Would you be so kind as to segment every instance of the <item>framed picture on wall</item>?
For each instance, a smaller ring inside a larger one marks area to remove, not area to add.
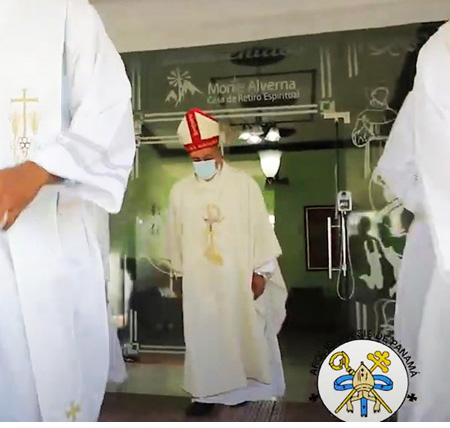
[[[327,224],[328,218],[332,218],[332,224],[335,224],[334,220],[335,216],[335,206],[309,206],[305,208],[305,235],[306,257],[306,267],[308,271],[323,271],[328,270],[329,263],[328,258],[328,235]],[[331,243],[332,267],[337,269],[339,256],[338,245],[338,228],[331,228]]]

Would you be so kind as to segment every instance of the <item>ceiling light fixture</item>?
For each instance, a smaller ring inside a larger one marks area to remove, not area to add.
[[[278,173],[280,167],[281,159],[282,152],[277,150],[265,150],[259,152],[261,167],[262,170],[267,179],[274,179]]]
[[[244,126],[243,129],[242,133],[239,135],[238,139],[241,140],[246,141],[250,138],[251,134],[248,126]]]
[[[280,133],[277,127],[273,126],[275,127],[270,128],[270,129],[265,138],[266,141],[272,142],[274,143],[279,141],[281,137],[280,138]]]
[[[262,142],[262,138],[259,135],[255,134],[252,133],[247,141],[251,144],[258,144]]]

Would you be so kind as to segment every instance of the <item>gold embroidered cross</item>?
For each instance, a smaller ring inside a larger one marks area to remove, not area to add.
[[[209,204],[207,206],[207,216],[203,217],[207,225],[208,241],[208,245],[204,253],[205,257],[210,261],[215,264],[222,265],[223,261],[222,257],[218,249],[215,245],[214,240],[214,231],[213,227],[215,223],[219,223],[224,219],[221,215],[220,209],[217,205]]]
[[[78,413],[82,412],[81,411],[81,408],[79,404],[77,404],[74,402],[72,402],[70,408],[66,412],[67,419],[72,422],[76,422]]]
[[[27,89],[22,89],[22,98],[15,98],[11,99],[11,104],[22,103],[22,110],[21,114],[15,113],[13,116],[12,124],[14,133],[14,144],[19,146],[19,148],[22,153],[23,157],[27,158],[32,140],[29,134],[29,122],[30,120],[33,133],[37,133],[38,122],[36,113],[29,117],[28,106],[31,103],[39,103],[39,98],[31,98],[27,97]],[[22,126],[21,132],[19,133],[20,126]]]

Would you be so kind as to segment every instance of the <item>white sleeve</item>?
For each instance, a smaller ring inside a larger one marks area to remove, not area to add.
[[[423,189],[426,219],[431,231],[439,272],[446,282],[450,281],[450,169],[449,165],[450,153],[450,80],[447,72],[450,68],[449,42],[450,38],[450,23],[447,23],[432,37],[422,49],[419,55],[414,91],[414,106],[417,119],[414,124],[416,160]]]
[[[65,71],[70,82],[70,108],[71,120],[69,129],[59,135],[57,139],[36,154],[31,160],[54,175],[65,179],[70,190],[82,198],[98,205],[110,213],[117,213],[120,209],[135,155],[135,142],[131,100],[131,89],[122,60],[107,35],[100,19],[94,8],[85,0],[69,0],[66,22],[65,51]]]
[[[383,153],[374,172],[375,182],[379,178],[381,178],[388,191],[398,198],[409,211],[416,212],[420,203],[420,192],[418,168],[415,161],[414,145],[415,141],[414,128],[414,123],[415,119],[413,94],[409,94],[402,107],[392,129],[387,143]]]
[[[253,266],[254,272],[267,264],[270,264],[272,260],[277,260],[281,255],[282,251],[274,230],[269,220],[269,215],[264,200],[263,195],[258,185],[255,180],[250,179],[249,184],[249,193],[250,209],[251,227],[248,229],[253,241]]]
[[[272,277],[276,269],[277,265],[277,264],[276,260],[272,260],[269,262],[257,269],[255,271],[256,274],[261,274],[266,275]]]

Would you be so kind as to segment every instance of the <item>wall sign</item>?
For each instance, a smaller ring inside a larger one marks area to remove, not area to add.
[[[314,89],[315,73],[312,71],[296,71],[298,72],[258,74],[235,76],[230,77],[212,78],[208,85],[206,93],[207,97],[206,101],[209,106],[244,107],[250,107],[280,105],[293,105],[312,104],[314,101]]]

